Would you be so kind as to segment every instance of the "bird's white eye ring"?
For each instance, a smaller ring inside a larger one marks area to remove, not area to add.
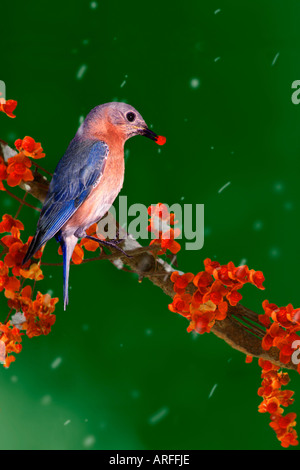
[[[133,122],[135,120],[136,116],[133,112],[128,112],[126,116],[126,117],[129,122]]]

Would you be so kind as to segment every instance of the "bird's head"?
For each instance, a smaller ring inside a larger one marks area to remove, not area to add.
[[[94,130],[99,129],[99,133],[103,135],[106,133],[113,133],[117,134],[125,141],[134,136],[141,135],[149,138],[154,141],[159,145],[163,145],[166,141],[165,137],[158,135],[149,129],[143,118],[137,110],[128,104],[119,102],[112,102],[94,108],[87,118],[87,121]]]

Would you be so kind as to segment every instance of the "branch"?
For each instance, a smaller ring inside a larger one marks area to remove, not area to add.
[[[268,352],[262,349],[261,341],[264,331],[258,321],[258,314],[239,304],[235,307],[229,306],[228,314],[225,320],[217,321],[211,331],[218,337],[222,339],[233,348],[245,354],[271,361],[275,365],[288,369],[298,369],[293,363],[286,364],[282,364],[279,359],[279,352],[277,348],[271,348]],[[125,239],[121,246],[124,251],[131,255],[128,257],[113,248],[111,255],[103,254],[92,260],[101,260],[106,259],[116,264],[117,262],[130,267],[132,272],[138,273],[140,279],[147,278],[156,286],[160,288],[168,297],[173,298],[175,294],[170,276],[175,269],[163,259],[155,257],[151,252],[152,247],[143,247],[129,235],[122,228],[118,227],[121,238]],[[48,179],[36,172],[34,174],[35,179],[31,182],[23,183],[19,186],[41,202],[45,200],[49,184]],[[4,142],[0,140],[0,155],[6,160],[17,153]],[[192,285],[189,286],[191,294],[197,289]],[[118,224],[109,213],[112,223]],[[51,265],[60,265],[56,263]]]

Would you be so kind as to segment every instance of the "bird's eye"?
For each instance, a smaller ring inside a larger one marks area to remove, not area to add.
[[[135,120],[136,116],[133,112],[128,112],[130,113],[127,113],[126,117],[129,122],[133,122]]]

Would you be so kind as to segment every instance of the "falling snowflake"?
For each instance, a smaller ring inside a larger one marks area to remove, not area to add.
[[[200,83],[201,84],[199,79],[198,78],[194,78],[190,80],[190,87],[194,89],[196,89],[200,87]]]

